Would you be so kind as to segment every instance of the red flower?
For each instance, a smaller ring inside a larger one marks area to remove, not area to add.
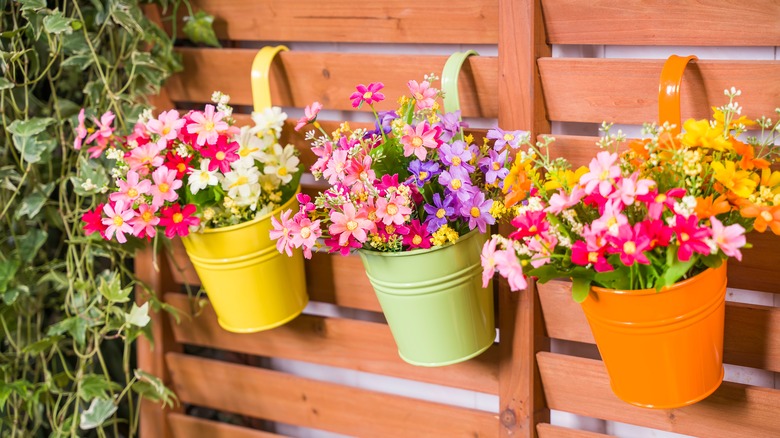
[[[518,240],[525,237],[537,235],[548,230],[549,224],[545,219],[547,214],[543,211],[527,211],[527,212],[513,219],[511,223],[512,226],[517,228],[517,230],[509,235],[509,238]]]
[[[351,249],[353,248],[357,249],[362,248],[363,244],[357,241],[353,236],[349,236],[348,240],[341,246],[339,236],[338,236],[327,239],[324,240],[324,244],[328,247],[330,253],[334,253],[338,252],[342,255],[349,255]]]
[[[185,174],[193,167],[189,164],[193,157],[191,156],[183,158],[177,154],[170,152],[166,156],[164,165],[170,169],[177,171],[176,179],[182,179]]]
[[[180,204],[175,204],[162,210],[162,216],[158,225],[165,227],[165,236],[172,239],[175,235],[184,236],[189,235],[189,226],[198,226],[201,220],[193,215],[197,207],[193,204],[186,204],[182,210]]]
[[[431,241],[430,234],[425,226],[424,226],[417,220],[412,220],[407,233],[403,238],[403,245],[409,246],[409,249],[427,249],[431,247]]]
[[[237,142],[232,142],[228,143],[228,136],[220,135],[215,145],[209,145],[200,150],[203,156],[211,159],[208,168],[210,172],[218,168],[219,168],[222,173],[226,173],[230,171],[230,164],[240,158],[237,152],[240,146]]]
[[[647,237],[651,239],[650,248],[651,249],[658,247],[667,247],[671,239],[673,232],[671,228],[665,225],[663,221],[659,219],[656,220],[648,220],[641,223],[643,231]]]
[[[711,230],[706,227],[698,227],[698,218],[694,215],[690,215],[687,219],[681,215],[676,215],[676,223],[673,229],[677,237],[679,246],[678,255],[679,260],[684,262],[689,260],[693,253],[708,255],[711,251],[705,240],[711,236]]]
[[[605,257],[606,247],[596,248],[598,247],[590,247],[585,241],[578,241],[573,244],[571,258],[573,263],[582,266],[593,264],[594,269],[598,272],[605,272],[614,270]]]
[[[105,231],[108,227],[102,223],[102,212],[104,205],[101,203],[93,210],[85,212],[80,219],[86,223],[83,227],[86,235],[90,235],[98,231],[105,240]]]

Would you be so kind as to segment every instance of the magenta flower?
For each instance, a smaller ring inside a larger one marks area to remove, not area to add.
[[[270,237],[272,240],[276,240],[276,247],[279,253],[285,253],[289,256],[292,256],[292,248],[295,246],[293,242],[293,230],[296,226],[295,222],[289,217],[292,212],[291,210],[287,210],[281,213],[280,221],[275,217],[271,217],[271,223],[273,228],[270,232]]]
[[[83,107],[78,114],[78,124],[76,128],[76,137],[74,141],[74,150],[81,150],[83,140],[88,136],[88,132],[85,126],[85,110]]]
[[[614,270],[605,257],[606,247],[598,247],[590,244],[584,241],[578,241],[573,244],[571,249],[572,251],[571,258],[573,263],[581,266],[585,266],[592,264],[594,268],[597,272],[606,272]]]
[[[401,225],[406,221],[406,217],[411,214],[411,208],[406,205],[407,203],[403,198],[393,195],[389,199],[383,198],[376,199],[376,212],[377,218],[385,224],[390,224]]]
[[[676,200],[685,196],[686,191],[682,187],[669,190],[666,194],[655,194],[651,192],[643,198],[652,198],[646,201],[648,206],[648,216],[652,219],[659,219],[663,213],[664,206],[673,211]]]
[[[353,237],[355,236],[349,236],[349,238],[343,243],[340,242],[340,237],[335,237],[329,238],[324,240],[324,244],[329,248],[329,253],[335,253],[337,252],[344,256],[349,255],[351,249],[358,249],[364,246]]]
[[[166,227],[165,232],[165,236],[169,238],[176,236],[185,236],[189,234],[189,227],[200,225],[200,219],[194,215],[197,209],[194,204],[186,204],[183,208],[178,204],[175,204],[162,210],[162,217],[158,225]]]
[[[197,134],[196,144],[200,146],[207,144],[212,144],[217,141],[220,132],[228,129],[229,125],[223,119],[225,114],[221,112],[215,112],[215,107],[209,104],[205,106],[205,112],[194,111],[190,113],[190,119],[194,122],[186,126],[189,134]]]
[[[633,228],[630,225],[626,224],[619,227],[617,235],[607,235],[606,238],[612,246],[607,250],[611,253],[616,253],[620,254],[620,259],[623,264],[630,267],[636,262],[642,264],[649,265],[650,261],[643,252],[650,249],[650,238],[645,235],[640,224],[636,224]]]
[[[119,179],[116,181],[119,191],[110,194],[109,199],[114,202],[121,201],[128,205],[132,205],[140,195],[149,193],[151,186],[151,182],[147,178],[139,182],[139,174],[132,170],[128,170],[126,180]]]
[[[469,229],[472,230],[478,227],[481,233],[486,233],[487,229],[487,225],[495,224],[495,219],[490,213],[490,211],[494,201],[491,199],[485,199],[485,194],[480,191],[474,196],[462,203],[460,213],[463,218],[468,218]]]
[[[710,220],[712,228],[712,238],[715,243],[723,252],[727,257],[734,257],[741,262],[742,255],[739,249],[746,245],[745,229],[739,223],[724,227],[722,223],[714,215]]]
[[[650,249],[653,249],[657,247],[667,247],[671,239],[673,232],[672,228],[668,226],[660,219],[651,220],[647,220],[640,223],[643,228],[644,233],[651,239]]]
[[[364,102],[370,105],[374,103],[378,103],[385,99],[384,93],[378,92],[385,86],[380,82],[375,83],[371,83],[367,86],[361,84],[356,87],[356,91],[350,96],[350,100],[352,100],[352,106],[355,108],[359,108]]]
[[[230,164],[240,158],[238,152],[240,145],[236,142],[232,142],[228,143],[228,138],[224,136],[219,136],[214,145],[205,147],[200,151],[204,158],[211,158],[208,167],[208,171],[212,172],[218,169],[223,173],[228,173],[230,170]]]
[[[408,232],[403,236],[403,245],[407,246],[411,249],[429,249],[432,245],[430,234],[427,230],[426,227],[421,224],[420,221],[415,219],[416,220],[412,220],[408,228]]]
[[[319,112],[323,107],[323,105],[316,101],[309,106],[306,106],[304,110],[304,116],[299,119],[294,129],[298,131],[306,125],[315,121]]]
[[[181,119],[177,110],[171,110],[160,113],[157,119],[148,120],[147,127],[149,132],[160,136],[158,143],[166,147],[168,141],[176,139],[178,135],[178,131],[184,126],[185,120]]]
[[[546,213],[543,211],[526,211],[516,217],[511,221],[511,225],[517,229],[509,235],[510,238],[519,240],[531,236],[535,236],[549,229],[549,224],[546,218]]]
[[[430,83],[426,81],[419,83],[415,80],[410,80],[407,85],[412,95],[416,102],[416,110],[423,110],[433,107],[438,90],[434,88],[430,87]]]
[[[146,237],[151,238],[155,237],[156,233],[156,225],[160,223],[160,218],[155,215],[157,209],[154,209],[150,206],[146,204],[140,204],[138,208],[138,215],[133,218],[130,222],[133,228],[133,235],[140,238]]]
[[[134,210],[121,201],[112,204],[106,204],[103,208],[103,212],[106,217],[102,219],[103,225],[108,225],[104,233],[105,239],[110,240],[115,234],[116,240],[120,243],[125,243],[127,240],[125,233],[133,234],[133,229],[129,222],[136,214]]]
[[[182,181],[176,179],[176,171],[163,166],[155,170],[152,175],[152,179],[155,183],[151,187],[149,193],[153,196],[152,207],[156,209],[160,207],[166,202],[172,202],[178,200],[178,195],[175,191],[182,186]]]
[[[365,242],[367,238],[367,233],[376,229],[374,222],[368,219],[366,212],[362,210],[358,211],[353,204],[347,203],[343,205],[342,212],[334,211],[330,214],[332,223],[329,228],[329,231],[335,238],[338,234],[339,242],[339,246],[343,246],[347,244],[350,237],[354,237],[354,239],[361,243]]]
[[[677,215],[675,219],[675,225],[672,227],[675,233],[679,245],[678,254],[679,260],[684,262],[689,260],[693,253],[697,253],[705,255],[710,254],[710,249],[705,240],[710,238],[712,230],[705,227],[698,227],[698,219],[694,214],[686,218],[681,215]]]
[[[598,190],[599,194],[605,197],[609,195],[613,189],[612,185],[615,179],[620,176],[620,168],[615,163],[619,156],[615,153],[610,154],[606,151],[600,151],[597,155],[591,162],[589,166],[590,171],[581,177],[579,183],[583,185],[587,194],[591,194],[594,190]]]
[[[405,125],[404,130],[404,134],[399,141],[403,144],[405,158],[414,154],[419,160],[424,161],[427,153],[425,148],[436,149],[439,145],[437,138],[441,131],[438,127],[432,128],[424,121],[417,124],[416,128],[412,128],[411,125]]]
[[[501,275],[507,278],[511,291],[519,291],[527,288],[527,282],[523,273],[521,264],[512,248],[504,250],[496,251],[493,255],[497,269]]]

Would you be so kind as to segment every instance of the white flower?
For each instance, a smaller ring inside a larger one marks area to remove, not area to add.
[[[183,158],[187,158],[190,154],[188,150],[187,145],[183,143],[181,143],[176,147],[175,151],[177,155]]]
[[[277,137],[281,134],[284,121],[287,119],[287,114],[283,112],[280,107],[273,107],[271,108],[267,108],[261,112],[253,112],[251,116],[256,125],[253,129],[254,134],[261,133],[265,136],[268,131],[274,131]]]
[[[262,162],[265,156],[264,151],[271,143],[263,140],[267,138],[270,139],[270,136],[263,137],[263,139],[257,137],[250,126],[242,126],[239,133],[233,138],[240,146],[238,153],[241,158],[249,157]]]
[[[261,191],[259,180],[260,172],[256,167],[252,166],[247,168],[241,167],[225,174],[225,178],[222,182],[222,188],[226,191],[228,196],[232,198],[237,206],[247,206],[255,204]]]
[[[679,201],[674,203],[674,211],[679,214],[687,218],[693,213],[697,205],[695,197],[688,195],[684,197]]]
[[[119,161],[123,161],[124,159],[124,153],[118,149],[114,147],[111,147],[107,149],[106,154],[106,158]]]
[[[208,186],[213,186],[218,184],[219,180],[217,176],[217,170],[209,171],[208,168],[210,161],[209,159],[205,159],[201,163],[200,169],[193,170],[189,177],[188,182],[189,187],[192,194],[197,194],[199,191],[204,189]]]
[[[88,179],[81,184],[82,189],[85,191],[89,192],[94,190],[98,188],[92,181],[92,180],[88,178]]]
[[[293,174],[298,171],[298,165],[300,161],[295,155],[295,149],[293,145],[288,145],[283,148],[280,144],[275,144],[273,148],[273,154],[270,161],[265,164],[264,173],[277,176],[281,180],[283,184],[289,183],[292,179]]]

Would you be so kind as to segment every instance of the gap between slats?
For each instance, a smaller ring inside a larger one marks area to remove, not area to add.
[[[536,427],[539,438],[609,438],[612,436],[603,434],[557,426],[547,423],[538,423]]]
[[[175,438],[191,438],[198,437],[221,438],[281,438],[282,436],[276,434],[220,422],[212,421],[176,413],[169,413],[168,418],[171,431]]]

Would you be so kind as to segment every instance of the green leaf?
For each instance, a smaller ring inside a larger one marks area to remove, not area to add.
[[[13,280],[20,265],[20,263],[16,260],[10,259],[0,261],[0,293],[4,293],[7,289],[12,279]]]
[[[213,25],[214,17],[203,11],[199,11],[193,16],[184,17],[185,23],[183,31],[190,40],[195,43],[200,43],[215,47],[221,47],[219,42],[213,29]]]
[[[16,301],[20,295],[29,295],[29,287],[25,285],[18,285],[8,289],[2,296],[4,302],[8,305],[13,305]]]
[[[101,188],[108,186],[109,182],[108,176],[105,170],[98,160],[93,160],[89,159],[82,154],[78,161],[78,176],[74,177],[70,179],[76,193],[81,196],[88,196],[93,195],[99,192]]]
[[[40,229],[34,228],[29,230],[26,234],[18,238],[18,250],[20,256],[24,262],[29,263],[33,261],[39,250],[45,242],[48,236],[47,232]]]
[[[93,64],[94,60],[93,56],[86,54],[80,54],[71,56],[61,63],[61,67],[66,68],[75,67],[82,71],[86,70],[88,68]]]
[[[6,403],[13,391],[13,388],[5,382],[0,382],[0,410],[4,409]]]
[[[86,320],[78,316],[74,316],[69,318],[64,319],[49,327],[46,334],[50,336],[57,335],[61,335],[67,333],[75,340],[78,345],[82,346],[85,345],[87,324]]]
[[[51,118],[41,118],[37,117],[26,120],[16,120],[7,127],[8,131],[15,135],[22,136],[34,136],[44,131],[50,124],[54,123],[55,120]]]
[[[39,188],[31,194],[25,197],[15,215],[16,219],[21,219],[22,217],[27,216],[31,219],[36,217],[53,191],[54,185],[53,182]]]
[[[119,277],[116,273],[113,272],[107,276],[101,277],[99,282],[98,289],[103,296],[110,301],[121,303],[129,301],[129,297],[133,287],[122,288]]]
[[[133,390],[143,397],[155,402],[162,402],[164,407],[165,406],[173,407],[176,400],[175,394],[163,384],[162,380],[153,375],[137,369],[133,372],[137,380],[133,385]]]
[[[124,28],[131,33],[143,33],[144,31],[135,18],[131,14],[128,6],[121,2],[119,2],[111,12],[111,16],[114,22]]]
[[[51,34],[70,33],[73,29],[71,26],[72,19],[64,16],[58,11],[46,17],[43,20],[44,29]]]
[[[14,88],[15,84],[12,82],[2,77],[0,77],[0,90],[10,89]]]
[[[108,399],[108,391],[121,391],[121,386],[115,382],[107,379],[103,375],[88,374],[83,377],[79,391],[79,395],[83,400],[88,402],[96,398]]]
[[[88,409],[81,413],[79,427],[83,430],[88,430],[93,429],[101,425],[117,411],[117,405],[110,400],[102,398],[94,398],[91,403]]]
[[[46,0],[19,0],[19,2],[22,6],[21,10],[23,11],[32,10],[36,10],[41,9],[46,7]]]
[[[127,323],[140,327],[144,327],[150,322],[150,318],[148,314],[149,308],[149,303],[147,302],[140,307],[133,303],[130,313],[125,313],[125,319]]]
[[[56,344],[64,338],[61,336],[50,336],[28,345],[22,350],[24,353],[34,355],[40,354],[42,352],[47,350]]]
[[[689,260],[684,262],[679,260],[677,254],[677,249],[668,250],[667,261],[667,269],[659,279],[656,285],[656,290],[660,291],[663,287],[673,285],[689,271],[698,260],[698,256],[692,256]]]
[[[578,277],[574,277],[572,285],[572,296],[575,302],[582,303],[588,297],[592,280],[584,278]]]
[[[52,286],[54,290],[62,291],[68,289],[69,285],[68,279],[63,272],[52,269],[52,270],[47,273],[40,278],[37,283],[39,285],[45,282],[49,282]]]

